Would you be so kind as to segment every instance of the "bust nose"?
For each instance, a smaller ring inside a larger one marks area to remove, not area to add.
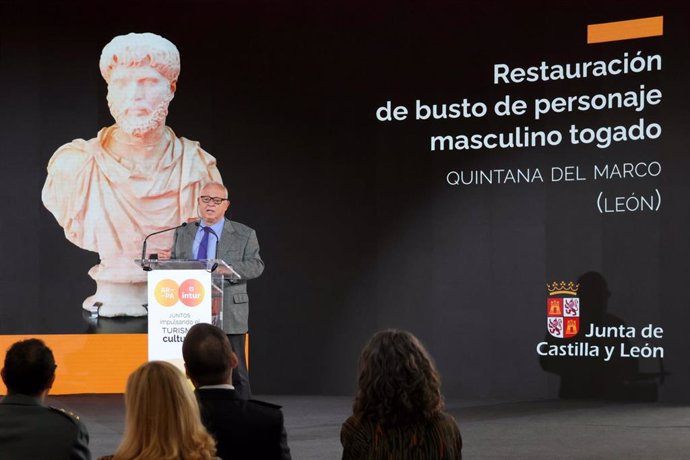
[[[127,100],[134,101],[138,101],[143,99],[145,94],[143,87],[139,84],[133,81],[127,88],[125,93]]]

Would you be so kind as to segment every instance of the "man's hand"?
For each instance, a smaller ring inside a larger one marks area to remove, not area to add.
[[[171,249],[162,249],[158,251],[158,260],[169,260],[171,257]]]

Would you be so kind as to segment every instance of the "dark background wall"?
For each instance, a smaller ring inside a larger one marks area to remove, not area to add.
[[[86,272],[99,258],[68,243],[40,198],[47,162],[57,147],[75,138],[90,138],[112,122],[105,100],[106,86],[97,68],[101,49],[114,35],[147,31],[166,36],[181,50],[182,71],[167,123],[178,135],[196,140],[215,157],[233,198],[232,218],[256,228],[267,268],[263,276],[251,283],[252,383],[258,393],[348,394],[353,390],[357,355],[365,340],[376,330],[394,326],[414,331],[429,347],[441,368],[447,397],[488,398],[535,398],[555,395],[557,380],[541,371],[534,347],[545,336],[545,282],[572,279],[591,269],[604,273],[612,293],[610,310],[637,327],[651,322],[664,327],[665,366],[672,374],[662,392],[665,399],[683,400],[690,377],[686,328],[690,316],[682,289],[688,279],[688,76],[689,8],[676,2],[437,2],[422,7],[415,2],[184,2],[20,2],[0,1],[0,214],[4,216],[0,239],[7,262],[0,271],[0,333],[85,333],[80,302],[96,288]],[[627,110],[551,116],[542,121],[490,118],[465,120],[385,123],[376,121],[375,110],[389,100],[412,107],[417,98],[429,103],[455,102],[465,97],[490,102],[505,94],[528,98],[634,89],[641,83],[664,89],[663,103],[640,114]],[[572,123],[592,126],[634,123],[641,116],[664,124],[661,140],[621,143],[606,149],[564,144],[555,148],[429,152],[429,135],[505,131],[528,124],[535,129],[562,129]],[[578,165],[589,172],[593,164],[654,160],[662,162],[663,174],[657,178],[606,182],[516,184],[449,187],[444,180],[449,170],[525,168]],[[491,83],[493,64],[502,62],[517,66],[609,59],[640,50],[664,55],[662,72],[575,81],[496,86]],[[665,37],[599,45],[586,45],[586,24],[665,15]],[[664,204],[659,212],[602,215],[595,208],[596,193],[637,193],[660,187]]]

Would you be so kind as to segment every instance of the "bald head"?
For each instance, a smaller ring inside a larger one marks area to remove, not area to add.
[[[200,217],[204,220],[205,224],[209,225],[213,225],[222,220],[226,212],[230,205],[227,188],[221,182],[209,182],[201,190],[198,204]]]

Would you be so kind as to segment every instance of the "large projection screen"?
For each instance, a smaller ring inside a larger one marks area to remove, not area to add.
[[[187,151],[196,149],[198,163],[187,172],[201,181],[222,177],[232,197],[228,216],[256,230],[266,268],[261,278],[249,281],[252,385],[257,393],[349,394],[353,391],[358,351],[373,332],[390,327],[409,329],[428,346],[443,376],[447,398],[526,399],[579,395],[574,388],[588,388],[583,395],[687,402],[690,310],[683,289],[690,278],[690,151],[690,6],[674,1],[479,2],[255,2],[1,2],[0,7],[0,118],[2,246],[0,329],[2,349],[21,337],[40,336],[55,350],[59,364],[56,393],[120,392],[127,374],[146,358],[146,318],[130,316],[93,320],[83,305],[98,287],[89,272],[104,256],[76,239],[80,212],[61,220],[45,199],[49,163],[62,145],[84,146],[116,123],[108,106],[109,85],[98,68],[102,50],[116,35],[145,31],[164,37],[178,47],[181,66],[165,123]],[[50,203],[70,212],[80,208],[80,197],[102,186],[91,175],[102,171],[91,145],[63,162],[62,192]],[[133,222],[150,232],[196,214],[194,193],[176,196],[181,215],[160,217],[161,202],[129,200],[125,205],[140,213]],[[91,240],[104,238],[107,217],[91,218]],[[89,206],[110,216],[112,192],[106,186],[104,201]],[[117,221],[107,228],[126,231]]]

